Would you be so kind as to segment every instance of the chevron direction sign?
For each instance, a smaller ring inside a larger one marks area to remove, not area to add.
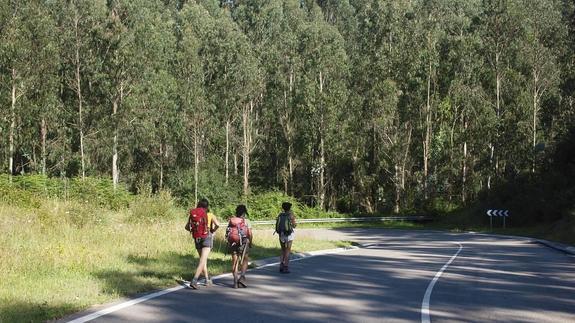
[[[508,217],[509,215],[509,211],[507,210],[488,210],[487,213],[487,215],[491,217],[492,216],[499,216]]]
[[[503,221],[503,227],[505,230],[506,226],[506,219],[509,215],[509,210],[493,210],[491,209],[487,211],[487,215],[489,216],[490,220],[490,228],[492,231],[493,227],[493,217],[502,217]]]

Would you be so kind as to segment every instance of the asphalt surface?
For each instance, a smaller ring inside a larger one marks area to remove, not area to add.
[[[290,264],[291,274],[280,274],[276,265],[265,266],[248,272],[248,289],[232,289],[232,277],[227,276],[214,280],[215,286],[198,290],[180,289],[95,318],[94,322],[425,322],[429,319],[434,322],[575,322],[575,257],[527,239],[474,234],[456,234],[441,232],[368,229],[312,230],[298,230],[297,236],[312,235],[317,238],[336,240],[350,240],[363,244],[361,248],[299,259]],[[67,319],[81,318],[103,309],[98,308]],[[422,314],[427,307],[429,316]]]

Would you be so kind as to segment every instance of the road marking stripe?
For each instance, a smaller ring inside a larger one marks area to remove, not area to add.
[[[69,321],[69,323],[83,323],[95,319],[99,317],[122,309],[145,301],[154,298],[185,288],[185,287],[181,286],[177,286],[169,289],[164,290],[154,293],[135,299],[112,306],[107,308],[85,316]]]
[[[457,242],[459,246],[458,250],[442,268],[438,271],[433,279],[429,284],[427,288],[422,302],[421,313],[421,323],[431,323],[430,316],[430,312],[429,307],[431,294],[434,287],[436,283],[442,274],[458,255],[462,251],[463,247],[461,243]]]
[[[171,288],[147,295],[109,307],[91,314],[80,317],[67,322],[69,323],[83,323],[111,313],[137,304],[160,296],[186,288],[182,286],[178,286]],[[289,261],[297,261],[312,257],[328,254],[333,254],[356,249],[358,247],[354,247],[350,248],[341,248],[326,250],[322,250],[299,254],[301,258],[293,259]],[[232,273],[225,273],[211,278],[213,282],[222,278],[232,276]],[[277,266],[279,262],[267,264],[258,266],[252,269],[257,269],[272,266]]]

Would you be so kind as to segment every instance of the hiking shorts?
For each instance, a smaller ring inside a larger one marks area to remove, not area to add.
[[[246,247],[250,248],[249,247],[246,242],[241,245],[235,243],[231,245],[228,245],[228,252],[231,254],[239,254],[243,252],[243,248]],[[247,253],[249,250],[248,248]]]
[[[205,238],[198,238],[194,239],[195,244],[195,248],[198,250],[200,250],[203,248],[213,248],[213,236],[214,235],[210,234]]]
[[[295,232],[292,232],[292,233],[288,235],[286,234],[280,233],[279,238],[280,242],[282,243],[286,243],[294,240],[295,236]]]

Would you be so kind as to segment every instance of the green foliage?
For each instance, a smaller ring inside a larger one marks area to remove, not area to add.
[[[291,209],[298,218],[317,218],[340,217],[344,215],[334,212],[327,212],[318,208],[312,208],[304,205],[296,199],[281,192],[275,191],[271,191],[269,192],[264,192],[252,195],[248,197],[246,205],[247,205],[250,219],[255,220],[268,220],[275,219],[280,212],[282,211],[281,206],[284,201],[293,204]],[[244,202],[242,202],[235,204],[229,204],[218,210],[218,214],[222,219],[226,219],[230,217],[234,214],[236,205]]]
[[[450,201],[441,197],[437,197],[429,200],[425,206],[424,205],[424,210],[427,215],[440,215],[452,213],[462,207],[454,201]]]
[[[154,223],[160,221],[168,221],[182,215],[175,209],[174,199],[169,191],[161,191],[155,195],[140,195],[133,199],[130,205],[127,221],[130,222]]]
[[[70,198],[82,201],[92,201],[91,203],[99,206],[117,210],[128,206],[131,199],[131,195],[125,188],[119,187],[114,189],[112,180],[105,178],[85,178],[84,180],[76,178],[71,181],[68,196]]]
[[[235,1],[235,6],[222,8],[217,1],[97,1],[82,2],[54,1],[0,3],[0,105],[0,168],[4,173],[47,175],[0,178],[0,199],[13,206],[40,207],[42,197],[58,197],[82,203],[93,199],[99,208],[123,209],[132,199],[122,186],[154,192],[168,188],[179,206],[193,206],[196,198],[207,197],[215,209],[229,210],[241,200],[239,181],[243,180],[245,193],[280,189],[311,205],[353,212],[449,212],[459,205],[472,204],[482,191],[543,170],[546,160],[557,157],[545,153],[573,123],[574,72],[573,5],[568,1],[383,1],[379,0],[335,1]],[[558,214],[567,214],[571,188],[555,196],[546,196],[551,186],[520,178],[519,183],[541,203],[557,202]],[[254,217],[269,217],[277,212],[277,202],[265,194],[245,197],[255,207]],[[301,216],[332,216],[321,211],[298,206]],[[117,173],[122,184],[99,179]],[[199,166],[198,194],[192,167]],[[521,195],[521,189],[510,187],[501,190]],[[551,182],[561,181],[561,175],[549,175]],[[519,210],[530,204],[516,199]]]
[[[211,162],[201,163],[198,179],[198,199],[207,198],[211,208],[217,209],[225,206],[237,202],[240,196],[241,188],[236,178],[231,177],[226,185],[225,176]],[[188,208],[189,207],[195,206],[194,196],[195,192],[194,175],[193,169],[188,170],[182,170],[177,172],[168,179],[168,186],[175,197],[177,205]]]
[[[40,206],[42,199],[47,198],[59,198],[77,201],[81,203],[88,203],[99,207],[117,210],[128,206],[131,196],[126,190],[120,187],[114,190],[112,180],[100,178],[70,179],[50,178],[43,175],[12,176],[11,183],[9,175],[0,175],[0,199],[6,203],[13,206],[36,208]]]
[[[275,191],[277,192],[269,192],[253,195],[248,198],[247,206],[250,214],[250,219],[258,220],[265,219],[275,219],[277,215],[282,211],[281,206],[283,202],[288,202],[292,203],[292,211],[297,215],[302,214],[302,206],[292,197],[286,196],[285,194]]]

